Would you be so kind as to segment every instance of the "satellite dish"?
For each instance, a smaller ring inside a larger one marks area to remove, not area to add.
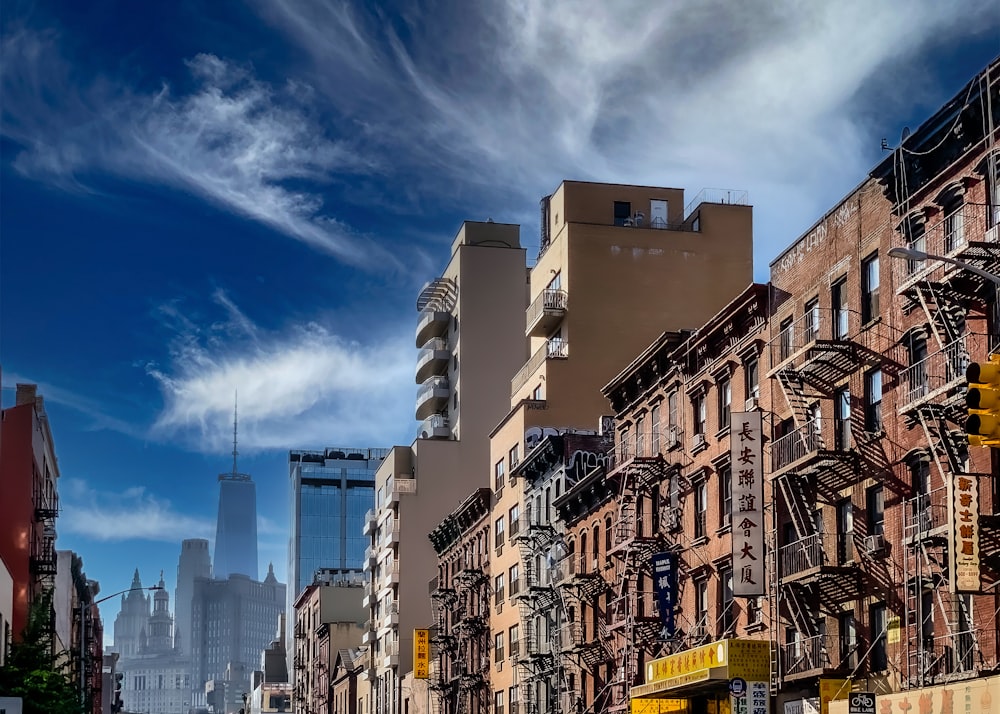
[[[901,144],[911,135],[911,131],[909,127],[904,127],[901,134],[901,138],[900,142]]]

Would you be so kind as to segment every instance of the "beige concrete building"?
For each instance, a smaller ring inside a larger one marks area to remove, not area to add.
[[[491,433],[490,459],[494,492],[491,567],[494,574],[507,573],[523,561],[519,546],[508,537],[514,512],[529,522],[552,522],[554,491],[529,507],[520,486],[506,487],[508,473],[548,434],[566,430],[596,430],[600,416],[611,412],[601,389],[664,331],[698,327],[725,306],[752,281],[752,211],[743,192],[720,191],[704,192],[685,207],[682,189],[566,182],[542,202],[541,252],[530,276],[530,300],[523,331],[531,340],[531,356],[511,380],[510,411]],[[519,702],[518,680],[511,667],[490,671],[495,707],[549,710],[556,702]],[[514,627],[526,628],[517,607],[492,610],[490,626],[495,639],[506,635]],[[543,687],[532,696],[551,697]]]
[[[412,631],[432,624],[432,609],[427,585],[436,572],[437,559],[427,535],[481,482],[489,464],[489,432],[509,408],[509,377],[524,363],[527,353],[523,316],[527,301],[527,273],[517,225],[465,222],[452,245],[450,261],[440,277],[428,284],[418,297],[416,382],[418,386],[415,414],[421,425],[413,445],[393,447],[376,474],[376,505],[364,528],[373,541],[365,559],[366,584],[365,603],[371,614],[364,640],[370,654],[363,678],[372,684],[372,709],[379,714],[407,714],[426,704],[426,684],[420,680],[404,686],[403,676],[412,669]]]
[[[293,700],[295,713],[310,714],[329,711],[333,673],[338,652],[360,645],[368,615],[362,605],[363,593],[362,588],[339,580],[332,583],[319,581],[307,586],[295,601],[294,651],[293,659],[296,676],[294,682]]]

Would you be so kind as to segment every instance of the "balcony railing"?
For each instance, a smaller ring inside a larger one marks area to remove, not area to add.
[[[420,426],[418,432],[420,438],[446,438],[451,435],[447,416],[442,414],[434,414],[423,421]]]
[[[544,289],[526,310],[526,316],[527,334],[536,335],[536,326],[547,332],[562,318],[566,311],[568,297],[566,291],[555,289]]]
[[[945,212],[940,220],[925,228],[923,234],[906,244],[906,247],[933,255],[942,255],[948,257],[954,257],[960,253],[972,242],[997,242],[1000,232],[987,230],[987,206],[983,204],[965,204],[956,210]],[[936,270],[952,271],[960,268],[933,260],[902,260],[893,262],[893,268],[896,274],[896,284],[900,292]]]
[[[919,495],[906,501],[904,513],[904,538],[909,539],[926,535],[948,525],[950,506],[948,502],[947,488],[939,488],[928,493]]]
[[[801,674],[812,671],[830,669],[834,667],[833,655],[838,645],[836,639],[830,635],[820,635],[802,639],[796,642],[781,644],[781,651],[784,674],[789,675]]]
[[[772,473],[778,471],[823,448],[823,443],[818,424],[814,422],[808,422],[798,428],[774,441],[771,446]]]
[[[716,188],[703,188],[686,205],[684,211],[685,218],[689,217],[698,206],[705,203],[714,204],[732,205],[745,206],[749,206],[749,193],[745,190],[740,190]]]
[[[608,473],[635,459],[653,459],[660,456],[660,449],[667,444],[658,430],[653,432],[635,433],[629,432],[627,438],[619,440],[612,452],[608,454]]]
[[[848,340],[859,318],[858,314],[845,308],[837,309],[810,307],[805,313],[783,328],[769,341],[769,353],[772,366],[777,367],[796,355],[803,349],[819,340],[844,341]]]
[[[516,374],[511,381],[511,392],[512,398],[547,359],[568,359],[568,341],[563,339],[550,339],[545,342],[529,359]]]
[[[903,370],[900,377],[904,392],[900,412],[916,402],[940,389],[960,383],[965,378],[965,371],[971,361],[966,344],[966,336],[963,336]]]
[[[782,577],[788,577],[815,568],[833,564],[846,565],[854,560],[854,532],[835,533],[815,533],[783,546],[779,550],[779,560]]]
[[[421,383],[433,373],[440,373],[442,366],[446,369],[451,357],[451,353],[447,341],[442,338],[431,338],[418,353],[416,375],[417,382]]]

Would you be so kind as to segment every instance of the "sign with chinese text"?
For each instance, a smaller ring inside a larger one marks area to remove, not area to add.
[[[413,676],[417,679],[427,679],[429,675],[430,645],[429,640],[429,629],[415,629],[413,640]]]
[[[957,474],[952,476],[952,495],[953,503],[950,534],[951,561],[954,565],[952,575],[952,589],[957,592],[981,592],[979,545],[979,508],[978,479],[972,476]]]
[[[733,413],[731,417],[730,452],[732,475],[732,504],[731,509],[733,576],[733,595],[745,597],[757,597],[765,594],[765,537],[763,480],[764,476],[761,431],[761,411]]]
[[[643,697],[667,690],[709,680],[730,680],[737,677],[748,681],[748,685],[755,681],[767,681],[770,676],[770,642],[765,640],[730,639],[716,642],[676,653],[647,663],[645,684],[632,688],[632,697]]]
[[[668,552],[654,554],[652,557],[653,575],[656,596],[665,638],[669,638],[675,635],[674,609],[676,604],[678,583],[677,574],[677,554]]]
[[[646,699],[632,699],[630,702],[630,714],[669,714],[690,712],[690,702],[686,699],[670,699],[648,698]]]

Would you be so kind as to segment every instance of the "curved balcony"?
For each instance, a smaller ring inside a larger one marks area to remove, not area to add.
[[[442,338],[433,338],[426,343],[418,353],[416,372],[416,383],[421,384],[431,377],[438,375],[446,375],[451,356],[447,341]]]
[[[447,416],[440,414],[433,414],[422,422],[418,431],[418,437],[422,439],[437,439],[448,438],[451,436],[451,432]]]
[[[416,399],[416,419],[421,420],[425,419],[446,406],[450,397],[450,386],[447,377],[431,377],[421,385],[417,392]]]
[[[437,310],[432,308],[428,308],[420,312],[416,332],[416,337],[415,342],[417,347],[423,347],[430,339],[443,337],[447,332],[451,319],[451,315],[449,312]]]
[[[544,289],[526,310],[526,337],[544,337],[551,334],[566,315],[568,297],[566,291],[553,289]]]

